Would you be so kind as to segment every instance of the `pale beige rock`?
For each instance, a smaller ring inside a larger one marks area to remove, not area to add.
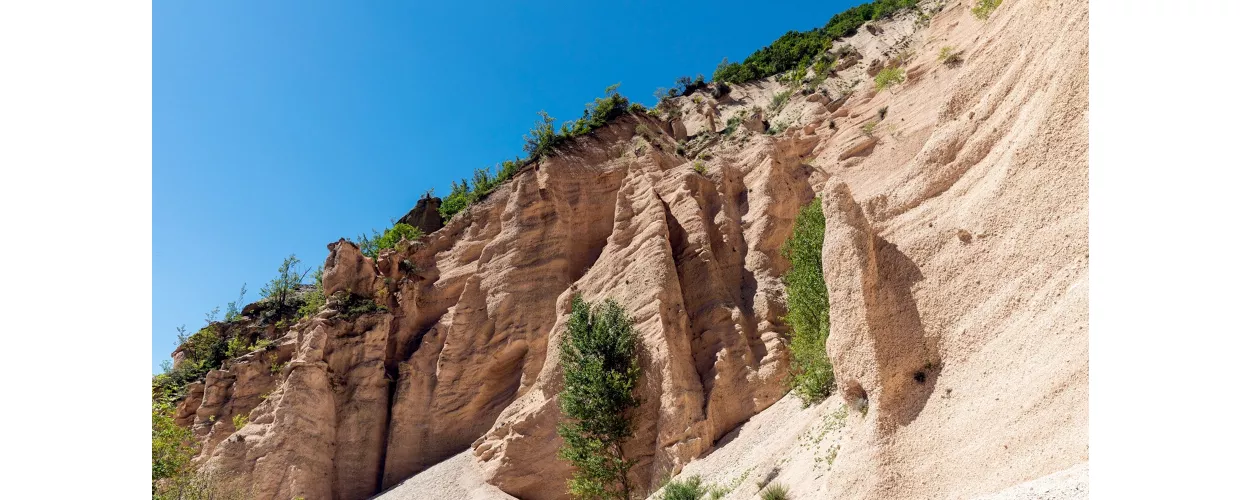
[[[673,132],[673,136],[676,141],[682,141],[688,139],[688,133],[686,128],[684,124],[681,120],[672,120],[671,124]]]
[[[877,145],[879,141],[878,137],[868,137],[862,136],[856,138],[853,143],[841,152],[837,158],[837,161],[842,161],[867,154]]]
[[[765,132],[766,127],[761,110],[758,110],[747,114],[742,124],[745,129],[751,132],[760,133]]]

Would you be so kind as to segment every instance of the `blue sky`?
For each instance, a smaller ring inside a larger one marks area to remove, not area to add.
[[[786,2],[777,7],[749,2],[447,2],[230,1],[153,3],[153,266],[152,371],[175,349],[176,326],[202,327],[206,311],[235,299],[240,285],[247,283],[251,302],[285,256],[295,252],[308,268],[322,264],[331,241],[383,228],[405,213],[428,187],[446,195],[451,181],[521,153],[522,137],[543,109],[560,119],[579,117],[583,106],[616,82],[628,97],[653,105],[653,89],[672,85],[678,75],[710,74],[723,56],[737,62],[790,29],[805,30],[825,24],[832,15],[861,1]]]

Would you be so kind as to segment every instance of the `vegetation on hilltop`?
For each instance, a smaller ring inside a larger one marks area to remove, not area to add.
[[[188,384],[203,379],[209,371],[220,368],[225,360],[271,346],[271,340],[257,339],[236,326],[242,319],[239,303],[244,299],[245,289],[244,284],[238,301],[229,303],[229,308],[224,321],[217,321],[218,308],[206,314],[206,325],[190,335],[184,326],[178,328],[177,342],[182,358],[175,370],[170,361],[164,361],[162,373],[152,376],[152,403],[154,408],[161,404],[172,405],[185,397]],[[253,319],[261,323],[275,324],[277,328],[287,328],[291,320],[311,314],[322,308],[322,270],[320,266],[314,273],[316,288],[307,293],[300,289],[302,280],[309,271],[302,271],[299,266],[300,260],[291,255],[282,261],[277,274],[262,290],[263,297]]]
[[[440,214],[446,221],[470,205],[484,198],[500,185],[512,177],[523,166],[530,161],[518,159],[506,160],[496,166],[496,172],[493,177],[488,169],[475,169],[472,186],[468,180],[463,179],[459,184],[453,181],[451,193],[443,199],[439,209]]]
[[[918,0],[878,0],[851,8],[833,16],[825,26],[804,32],[789,31],[769,45],[753,53],[740,63],[729,63],[725,57],[712,75],[716,82],[743,83],[793,70],[802,71],[817,57],[832,48],[832,41],[855,34],[856,30],[867,21],[889,17],[901,9],[915,7]]]
[[[619,83],[605,88],[605,95],[586,105],[581,118],[562,122],[558,133],[555,127],[555,119],[544,111],[539,111],[539,118],[534,127],[525,138],[524,151],[529,155],[524,159],[506,160],[497,166],[494,176],[488,169],[475,169],[473,183],[463,178],[460,183],[453,182],[450,194],[444,198],[439,210],[442,217],[447,220],[470,205],[484,198],[500,185],[512,177],[524,165],[551,154],[556,148],[570,139],[588,134],[630,110],[630,101],[618,92]]]
[[[805,32],[789,31],[771,44],[758,50],[739,63],[729,63],[726,57],[713,74],[713,93],[727,93],[727,83],[742,83],[791,71],[796,72],[788,79],[799,83],[805,76],[808,68],[814,68],[816,84],[821,82],[833,61],[829,51],[833,40],[852,35],[864,22],[889,17],[901,9],[915,7],[918,0],[876,0],[849,9],[835,15],[822,27]],[[587,104],[581,118],[562,122],[558,130],[555,126],[556,119],[544,111],[540,111],[538,120],[524,139],[525,158],[506,160],[495,166],[494,173],[488,168],[475,169],[473,179],[463,179],[458,183],[453,180],[451,192],[442,200],[439,211],[445,221],[474,203],[483,199],[527,164],[552,154],[556,148],[570,139],[588,134],[627,111],[645,112],[646,108],[617,93],[617,84],[606,88],[604,96]],[[662,105],[670,98],[685,96],[710,87],[702,74],[695,77],[680,76],[672,88],[658,88],[655,93]]]
[[[372,259],[377,258],[380,251],[386,249],[394,248],[403,238],[411,242],[420,239],[423,235],[422,229],[403,223],[397,223],[380,233],[376,229],[370,238],[363,234],[358,236],[358,244],[361,252]]]

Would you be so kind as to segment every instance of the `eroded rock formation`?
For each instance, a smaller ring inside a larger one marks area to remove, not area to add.
[[[778,254],[798,208],[811,199],[810,170],[792,150],[808,150],[817,139],[762,138],[764,146],[744,149],[744,156],[716,158],[705,175],[695,172],[688,159],[675,155],[670,126],[647,116],[625,115],[602,130],[535,165],[425,239],[370,260],[348,241],[333,242],[324,268],[324,292],[333,296],[324,312],[293,327],[280,341],[293,354],[274,393],[252,406],[248,424],[208,451],[206,466],[249,487],[255,497],[365,498],[472,446],[491,483],[520,498],[561,498],[568,467],[557,459],[557,344],[569,299],[577,292],[589,300],[611,297],[629,308],[643,340],[643,377],[637,436],[629,443],[638,482],[646,487],[709,449],[720,436],[783,396],[787,362],[780,276],[787,263]],[[204,394],[184,403],[204,410],[246,385],[213,371]],[[350,295],[377,302],[387,309],[345,319],[339,297]],[[230,374],[246,364],[240,360],[219,373]]]
[[[867,408],[823,492],[869,498],[919,498],[917,491],[983,491],[1032,479],[1012,472],[1015,462],[989,447],[953,449],[945,441],[998,436],[1030,456],[1043,457],[1051,446],[1061,453],[1027,469],[1048,473],[1084,460],[1084,315],[1087,265],[1085,171],[1087,73],[1085,7],[1011,0],[987,24],[972,19],[964,6],[951,5],[925,25],[907,14],[849,39],[850,51],[817,93],[795,94],[783,106],[768,106],[784,85],[769,79],[674,100],[673,120],[631,113],[527,166],[504,185],[421,240],[367,259],[350,241],[333,242],[323,271],[327,309],[280,332],[271,351],[233,359],[190,390],[177,415],[205,440],[201,463],[257,498],[364,499],[446,460],[476,468],[481,478],[509,495],[531,499],[564,499],[568,466],[557,458],[558,347],[572,294],[615,299],[632,313],[643,347],[637,433],[625,450],[638,460],[633,479],[645,490],[717,446],[723,436],[785,395],[789,360],[780,277],[788,263],[778,254],[799,208],[820,194],[827,221],[823,260],[831,306],[830,352],[841,392],[855,408]],[[980,396],[1011,390],[1016,369],[977,358],[993,355],[1025,371],[1038,365],[1012,359],[1022,350],[1059,364],[1019,392],[1027,403],[985,405]],[[891,52],[913,47],[919,54],[902,63],[909,80],[896,92],[875,93],[862,60],[891,61]],[[949,68],[933,60],[945,39],[964,52],[964,64]],[[1049,430],[1049,403],[1062,407],[1064,429]],[[980,417],[1006,425],[979,433]],[[1039,345],[1027,325],[1036,325],[1050,339]],[[240,431],[230,424],[233,415],[249,415]],[[741,125],[723,134],[733,116]]]

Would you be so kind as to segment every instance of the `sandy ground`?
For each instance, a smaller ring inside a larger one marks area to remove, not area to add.
[[[472,450],[466,450],[412,477],[375,497],[377,499],[392,500],[434,499],[447,500],[478,499],[497,500],[514,498],[496,487],[484,482],[481,473],[472,457]]]
[[[849,426],[858,424],[863,417],[855,412],[849,413],[838,394],[821,403],[804,409],[796,397],[789,395],[720,440],[719,445],[713,452],[691,463],[674,479],[681,480],[697,474],[711,488],[724,493],[723,499],[756,499],[765,486],[775,484],[787,486],[793,498],[823,498],[826,478],[841,445],[847,438]],[[515,498],[486,483],[467,450],[375,497],[384,500],[445,499],[474,499],[497,500]],[[978,500],[1060,500],[1088,498],[1088,463],[1084,462],[1059,472],[974,498]],[[661,490],[649,498],[660,499]]]
[[[790,394],[720,441],[720,446],[711,453],[691,463],[674,479],[681,480],[697,474],[707,486],[723,493],[723,499],[756,499],[766,485],[781,484],[787,487],[792,498],[827,498],[827,480],[841,446],[848,441],[850,432],[867,417],[857,412],[850,412],[838,394],[817,405],[803,408],[797,398]],[[1070,468],[993,493],[970,498],[978,500],[1058,500],[1088,498],[1088,461]],[[651,499],[660,499],[661,491],[651,495]]]
[[[1024,483],[1019,484],[993,494],[977,497],[977,500],[1058,500],[1087,498],[1089,493],[1088,463],[1082,463],[1056,473]]]

